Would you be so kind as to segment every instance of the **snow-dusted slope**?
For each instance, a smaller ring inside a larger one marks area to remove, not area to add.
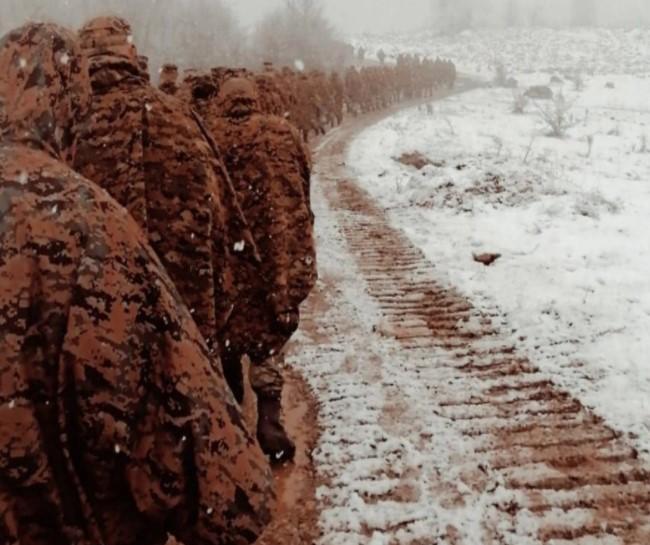
[[[533,103],[523,115],[512,114],[512,91],[500,89],[481,89],[437,103],[432,117],[414,108],[368,129],[353,145],[348,159],[367,189],[390,212],[389,216],[437,265],[438,271],[482,308],[499,308],[507,314],[514,338],[564,386],[618,427],[639,436],[645,450],[650,450],[650,173],[650,78],[605,74],[587,79],[583,92],[566,83],[563,90],[573,103],[575,123],[564,139],[549,138]],[[420,171],[393,160],[404,152],[422,152],[434,163]],[[498,252],[504,256],[490,269],[473,261],[473,253]],[[548,83],[548,76],[540,73],[522,78],[536,83]]]
[[[382,48],[392,59],[401,53],[417,54],[432,57],[439,56],[453,59],[462,72],[491,79],[496,61],[502,62],[509,71],[519,73],[546,71],[564,73],[578,71],[590,74],[637,74],[650,72],[650,29],[641,30],[607,29],[569,29],[563,30],[539,28],[513,28],[501,30],[469,30],[457,35],[437,35],[431,32],[423,32],[389,36],[358,36],[351,41],[357,47],[363,46],[367,51],[367,57],[376,59],[377,52]]]

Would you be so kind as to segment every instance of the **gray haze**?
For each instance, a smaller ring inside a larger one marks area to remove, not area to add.
[[[430,14],[430,0],[323,0],[322,4],[325,9],[325,13],[339,30],[345,34],[360,32],[392,32],[409,30],[423,25],[422,17],[428,18]],[[283,4],[283,0],[225,0],[233,9],[245,26],[252,26],[264,15]]]
[[[136,43],[142,52],[149,55],[153,70],[166,61],[173,61],[183,66],[206,67],[231,65],[252,66],[262,58],[284,64],[301,58],[313,66],[345,65],[350,59],[350,51],[339,39],[351,34],[401,32],[418,29],[433,29],[444,32],[453,32],[471,28],[512,25],[557,26],[586,26],[599,25],[633,27],[650,24],[650,0],[320,0],[324,13],[338,32],[333,36],[327,21],[308,7],[319,0],[291,0],[302,5],[303,9],[288,9],[266,16],[286,4],[286,0],[0,0],[0,35],[29,19],[58,21],[75,29],[90,17],[102,14],[112,14],[124,16],[132,23]]]
[[[650,0],[321,0],[327,15],[344,34],[364,32],[386,33],[422,28],[430,25],[441,6],[447,4],[452,12],[468,11],[472,26],[496,26],[508,23],[560,26],[574,22],[577,11],[584,10],[594,13],[592,22],[598,25],[631,27],[650,24]],[[252,26],[267,13],[282,4],[282,0],[226,0],[246,27]]]

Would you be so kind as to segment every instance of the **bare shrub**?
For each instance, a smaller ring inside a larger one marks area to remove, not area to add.
[[[498,87],[502,87],[506,86],[506,82],[508,78],[507,71],[503,62],[497,61],[496,63],[495,70],[494,85]]]
[[[521,114],[525,113],[525,110],[529,103],[529,99],[523,91],[517,90],[513,90],[513,113],[517,114]]]
[[[252,35],[253,53],[278,65],[292,66],[298,58],[308,68],[340,67],[351,60],[349,47],[338,39],[334,28],[326,17],[321,0],[285,0],[284,5],[263,18]],[[365,48],[359,48],[358,55],[359,59],[365,59],[366,53]]]
[[[573,75],[572,80],[574,84],[575,91],[580,92],[584,90],[585,86],[585,82],[583,76],[580,72],[577,72]]]
[[[490,139],[494,142],[496,149],[496,157],[499,157],[503,148],[504,144],[503,139],[500,137],[496,135],[489,135]]]
[[[529,142],[526,153],[524,157],[523,162],[525,164],[527,164],[529,156],[530,156],[533,146],[535,142],[535,136],[532,136]]]
[[[592,154],[595,137],[594,135],[588,135],[586,138],[587,147],[587,151],[585,155],[586,158],[590,158]]]
[[[539,101],[533,101],[537,110],[539,117],[550,130],[549,136],[558,138],[562,138],[566,135],[566,131],[577,124],[577,120],[572,113],[574,102],[569,100],[560,92],[550,101],[543,104]]]

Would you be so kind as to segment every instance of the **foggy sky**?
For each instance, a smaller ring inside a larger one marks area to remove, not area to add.
[[[474,4],[475,18],[478,26],[497,25],[505,20],[507,7],[513,1],[523,22],[534,12],[542,12],[548,25],[561,25],[570,20],[574,1],[596,5],[597,19],[602,25],[623,26],[635,26],[650,23],[650,0],[464,0]],[[424,27],[431,19],[431,0],[321,0],[327,15],[343,34],[367,32],[383,33],[388,32],[398,32]],[[251,28],[264,15],[283,3],[283,0],[225,0],[233,9],[244,26]]]
[[[423,25],[422,16],[429,17],[429,0],[323,0],[326,14],[342,33],[365,32],[374,32],[403,31],[418,27]],[[225,0],[232,7],[242,23],[247,26],[253,25],[265,14],[282,4],[283,0]]]

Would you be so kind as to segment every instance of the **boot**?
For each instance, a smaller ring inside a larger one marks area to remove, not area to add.
[[[280,398],[271,398],[267,396],[259,396],[258,401],[258,440],[263,451],[270,458],[272,465],[280,465],[293,459],[295,455],[295,445],[288,436],[281,422],[281,418],[282,410]]]

